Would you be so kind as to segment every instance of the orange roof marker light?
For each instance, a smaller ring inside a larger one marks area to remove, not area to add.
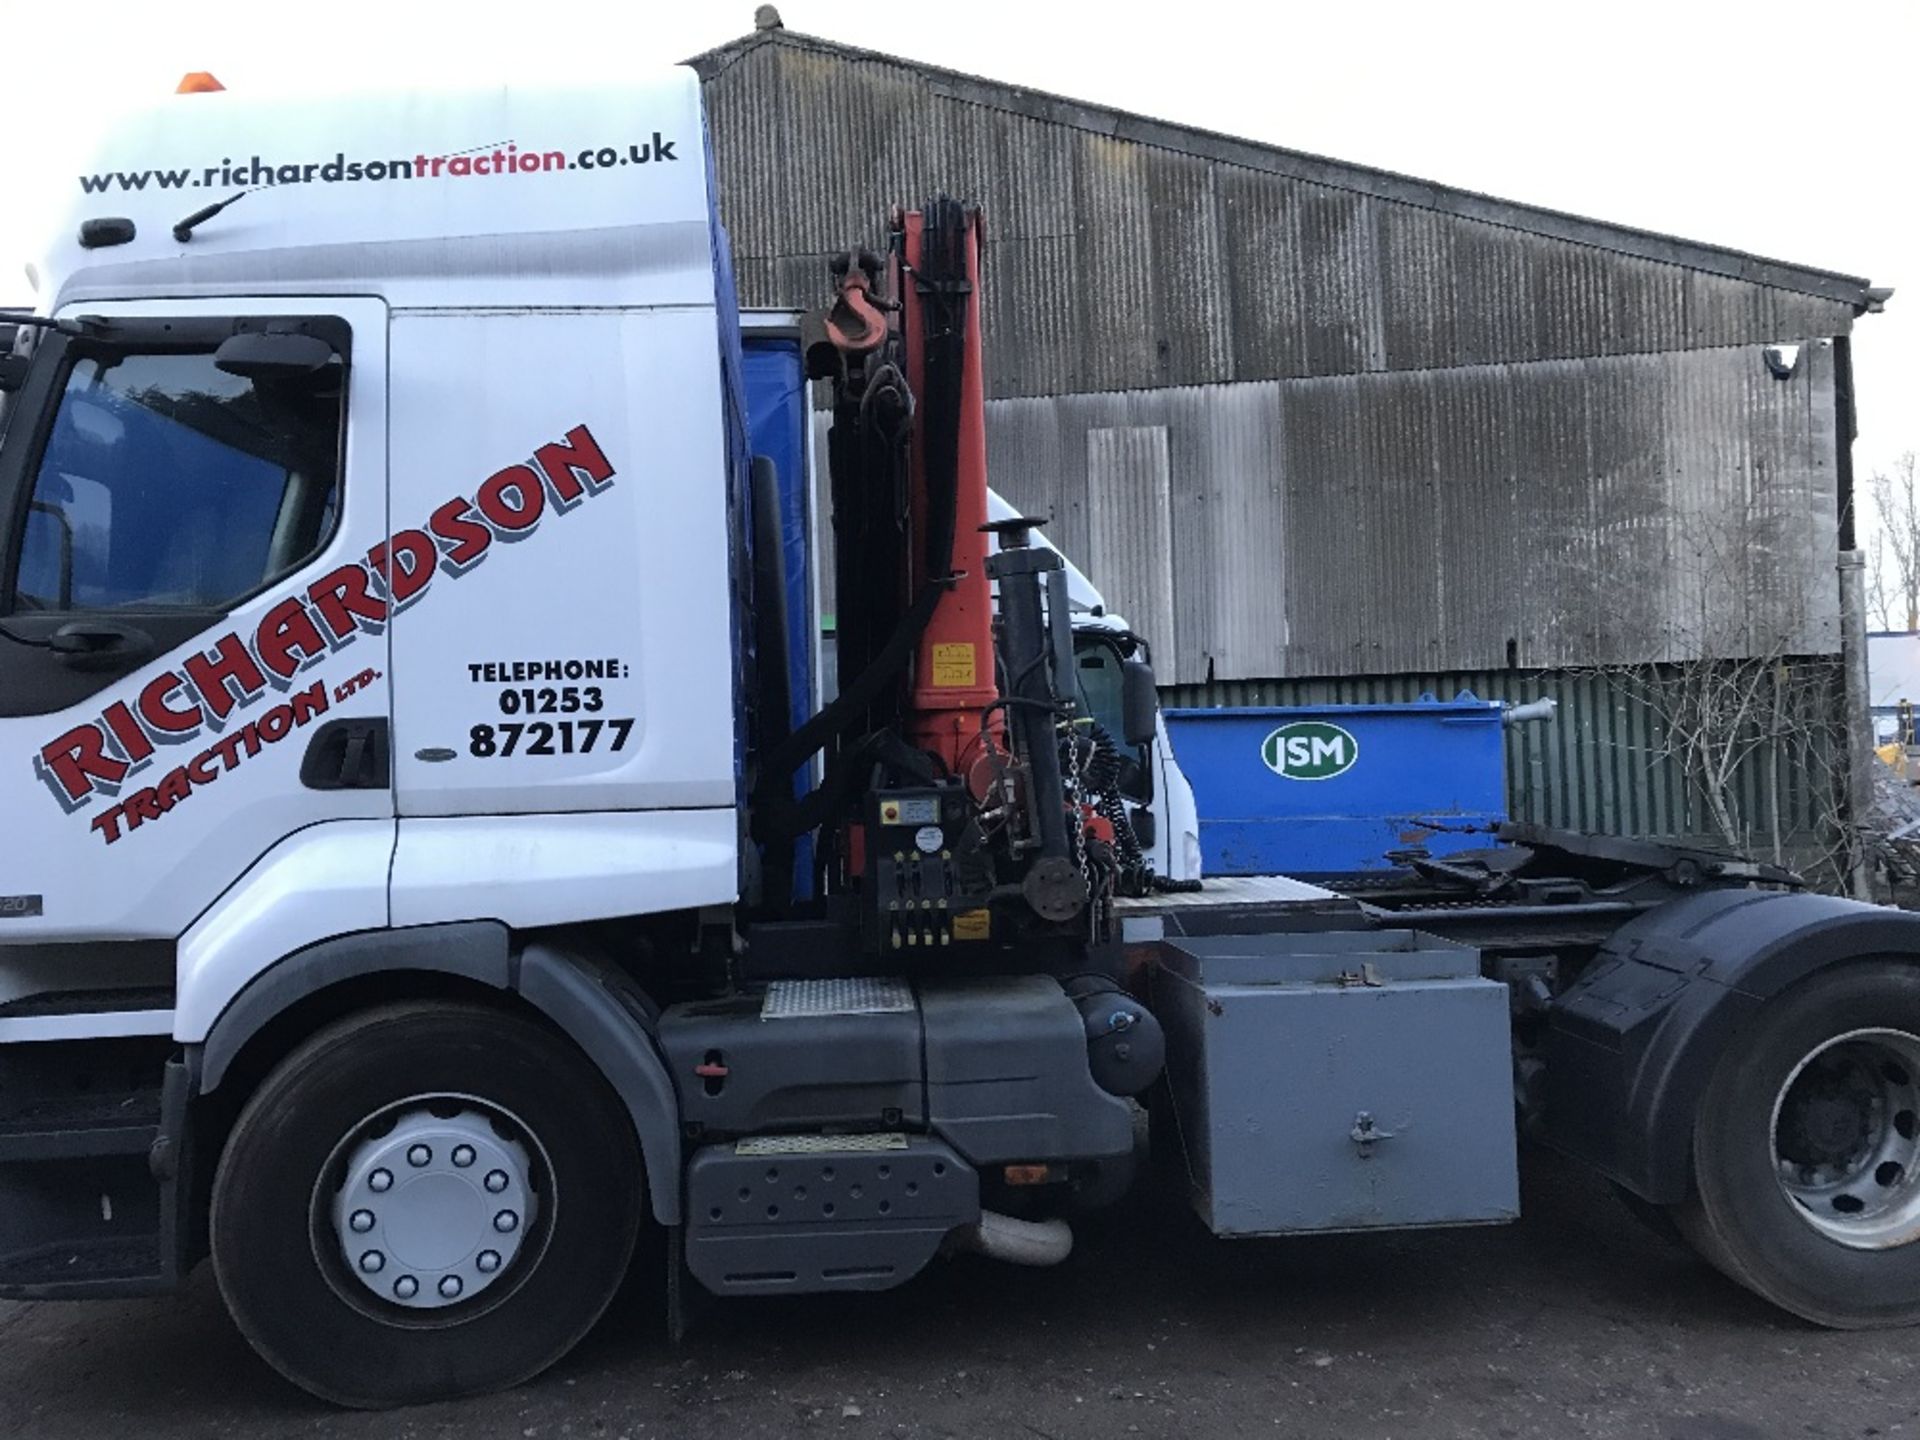
[[[181,80],[176,88],[176,94],[191,94],[220,92],[226,89],[209,71],[188,72]]]

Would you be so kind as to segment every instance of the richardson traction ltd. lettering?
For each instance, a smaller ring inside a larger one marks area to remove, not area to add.
[[[424,527],[399,530],[357,560],[338,566],[273,604],[247,636],[231,630],[180,663],[148,678],[135,696],[109,703],[97,716],[44,745],[34,759],[35,774],[67,813],[89,808],[99,796],[118,797],[130,779],[155,765],[165,747],[200,746],[190,758],[93,817],[90,827],[110,845],[327,712],[330,702],[379,677],[367,670],[332,691],[323,680],[295,688],[294,676],[343,649],[363,633],[381,633],[391,618],[423,598],[438,570],[456,578],[470,571],[500,539],[523,539],[553,510],[564,512],[610,485],[616,472],[584,423],[485,479],[471,495],[456,495],[434,509]],[[284,692],[281,704],[229,731],[227,721],[271,692]]]

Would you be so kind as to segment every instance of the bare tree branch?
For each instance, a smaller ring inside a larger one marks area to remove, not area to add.
[[[1920,457],[1908,450],[1896,459],[1890,472],[1876,471],[1868,482],[1874,513],[1873,541],[1869,549],[1869,607],[1877,613],[1882,629],[1920,630]]]
[[[1877,523],[1870,527],[1866,549],[1866,601],[1870,628],[1879,631],[1890,631],[1896,628],[1894,622],[1896,599],[1889,571],[1890,565],[1885,535]]]
[[[1675,819],[1681,833],[1708,836],[1734,852],[1769,854],[1778,863],[1792,863],[1825,888],[1843,889],[1851,859],[1867,841],[1872,818],[1849,814],[1848,748],[1840,670],[1831,657],[1795,655],[1793,634],[1772,631],[1763,613],[1740,599],[1752,593],[1755,566],[1764,566],[1770,518],[1735,496],[1725,509],[1689,530],[1690,549],[1672,579],[1686,603],[1682,618],[1670,623],[1665,660],[1601,666],[1594,672],[1616,693],[1636,704],[1653,721],[1645,744],[1649,766],[1670,766],[1683,780],[1685,814]],[[1920,607],[1920,477],[1905,463],[1880,484],[1889,506],[1907,502],[1910,522],[1900,533],[1885,527],[1887,617]],[[1797,813],[1790,823],[1779,810],[1791,800]]]

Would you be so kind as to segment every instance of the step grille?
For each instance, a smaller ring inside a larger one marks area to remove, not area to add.
[[[759,1018],[769,1020],[845,1015],[911,1013],[915,1004],[911,987],[905,980],[894,977],[849,977],[841,978],[779,980],[769,984]]]

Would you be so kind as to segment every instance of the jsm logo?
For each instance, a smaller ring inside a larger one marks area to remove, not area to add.
[[[1357,762],[1358,745],[1354,735],[1339,726],[1319,721],[1295,721],[1271,731],[1262,743],[1261,752],[1264,763],[1280,777],[1297,780],[1325,780],[1343,774]]]

